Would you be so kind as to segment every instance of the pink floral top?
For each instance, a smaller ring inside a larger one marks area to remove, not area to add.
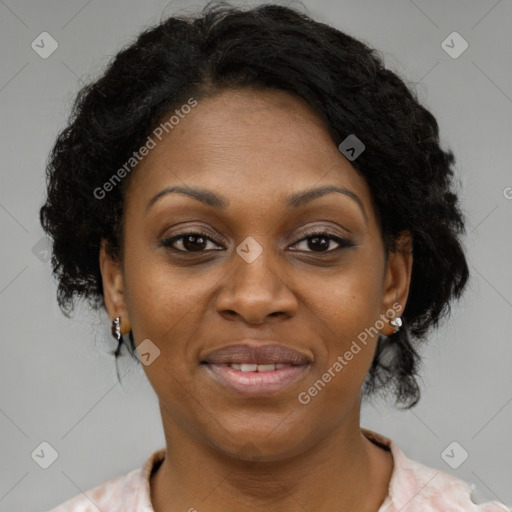
[[[511,509],[495,501],[482,502],[474,498],[474,489],[462,480],[436,469],[428,467],[407,458],[395,443],[386,437],[366,429],[361,429],[367,438],[391,451],[394,461],[394,467],[388,490],[388,495],[377,512],[511,512]],[[121,476],[112,479],[70,499],[48,512],[154,512],[150,497],[150,476],[165,456],[166,448],[153,452],[141,467]]]

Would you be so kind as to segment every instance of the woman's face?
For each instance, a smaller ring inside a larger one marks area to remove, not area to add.
[[[144,341],[143,369],[158,396],[166,433],[179,430],[225,453],[241,458],[255,456],[275,460],[303,452],[350,420],[359,421],[360,390],[372,362],[378,331],[389,335],[394,329],[384,315],[406,301],[409,284],[411,255],[392,252],[387,264],[368,186],[334,144],[325,127],[305,103],[283,92],[242,89],[203,99],[168,132],[144,158],[130,179],[126,195],[123,270],[102,251],[101,260],[106,304],[111,316],[121,315],[124,328],[131,326],[137,346]],[[248,363],[251,358],[264,365],[281,361],[283,368],[261,367],[274,373],[242,371],[227,364]],[[285,345],[299,354],[294,367],[289,354],[271,349],[262,354],[249,349],[269,345]],[[213,351],[240,344],[249,345],[215,360]],[[170,186],[202,191],[202,200],[180,191],[161,193]]]

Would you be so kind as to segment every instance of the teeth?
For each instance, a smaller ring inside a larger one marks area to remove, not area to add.
[[[280,363],[276,364],[259,364],[261,365],[253,364],[246,364],[232,363],[227,365],[236,370],[244,372],[253,372],[257,371],[260,372],[265,372],[277,370],[289,365]]]
[[[264,372],[273,371],[276,369],[276,365],[274,364],[265,364],[263,365],[259,365],[257,366],[258,372]]]
[[[252,372],[257,371],[258,365],[256,364],[241,364],[241,371],[244,372]]]

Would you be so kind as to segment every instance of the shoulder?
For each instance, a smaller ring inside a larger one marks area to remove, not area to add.
[[[165,457],[165,449],[153,451],[141,468],[137,468],[123,475],[111,479],[99,485],[73,497],[48,512],[99,512],[97,511],[108,512],[121,509],[125,512],[136,511],[152,511],[150,496],[149,477],[155,464]]]
[[[137,480],[136,475],[138,470],[134,470],[128,474],[111,479],[95,487],[77,495],[71,498],[48,512],[97,512],[98,509],[107,511],[113,503],[118,503],[122,500],[129,500],[134,490],[131,484]]]
[[[435,468],[429,467],[408,458],[394,442],[384,436],[362,428],[365,436],[388,447],[393,455],[394,467],[388,490],[388,496],[378,512],[393,512],[401,510],[409,512],[435,512],[448,510],[452,512],[511,512],[511,510],[503,504],[496,501],[486,501],[477,498],[477,492],[475,488],[459,478]]]

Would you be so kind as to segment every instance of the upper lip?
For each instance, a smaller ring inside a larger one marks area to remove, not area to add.
[[[219,348],[208,353],[200,361],[212,364],[230,364],[234,363],[245,364],[293,364],[297,365],[310,363],[311,359],[304,354],[294,349],[278,343],[269,343],[264,344],[260,344],[240,343]]]

